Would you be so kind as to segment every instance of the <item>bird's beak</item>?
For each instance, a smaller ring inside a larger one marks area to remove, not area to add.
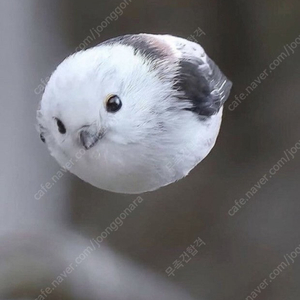
[[[100,129],[95,125],[91,125],[91,126],[86,127],[80,131],[80,141],[86,150],[90,149],[91,148],[102,138],[104,134],[102,130],[98,130]]]

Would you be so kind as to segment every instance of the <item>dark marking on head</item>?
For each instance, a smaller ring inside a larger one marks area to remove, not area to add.
[[[143,34],[137,34],[135,35],[126,35],[111,39],[100,44],[99,46],[106,45],[110,45],[117,44],[129,46],[134,49],[134,54],[137,55],[139,54],[152,61],[161,60],[166,59],[167,57],[172,55],[172,51],[170,47],[166,44],[161,42],[156,38],[149,35]]]
[[[182,93],[181,99],[187,100],[192,102],[192,108],[188,108],[186,109],[196,113],[201,116],[209,117],[217,113],[227,99],[229,95],[232,84],[225,76],[211,59],[207,58],[208,64],[205,64],[202,60],[194,58],[196,59],[182,59],[179,63],[179,72],[175,79],[175,88]]]

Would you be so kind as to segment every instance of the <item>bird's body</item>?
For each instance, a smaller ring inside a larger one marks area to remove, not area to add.
[[[141,34],[124,36],[107,41],[94,48],[77,53],[64,61],[53,74],[46,88],[38,114],[38,120],[42,138],[46,141],[51,153],[62,166],[71,165],[70,171],[93,185],[106,190],[127,193],[138,193],[153,190],[183,178],[208,154],[214,145],[220,128],[222,116],[222,107],[230,92],[231,84],[214,63],[205,53],[200,45],[186,40],[168,35],[156,35]]]

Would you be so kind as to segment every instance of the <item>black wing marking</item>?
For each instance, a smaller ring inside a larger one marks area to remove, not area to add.
[[[218,67],[207,55],[202,47],[198,44],[188,40],[181,38],[168,35],[164,35],[159,37],[177,49],[180,55],[177,55],[178,59],[178,71],[175,77],[175,88],[181,92],[179,97],[191,103],[193,108],[187,108],[202,116],[207,117],[211,116],[217,113],[229,96],[232,84],[225,76]]]
[[[190,59],[182,58],[179,63],[179,72],[175,79],[175,88],[183,93],[182,99],[192,101],[193,107],[188,109],[202,116],[209,117],[217,113],[229,96],[232,84],[220,70],[216,64],[211,59],[206,56],[206,64],[203,60],[195,58]]]

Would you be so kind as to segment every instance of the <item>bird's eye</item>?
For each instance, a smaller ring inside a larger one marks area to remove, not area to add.
[[[56,117],[57,127],[58,125],[58,130],[61,134],[65,134],[66,133],[66,129],[65,126],[62,121],[57,118]]]
[[[46,141],[43,133],[40,133],[40,138],[43,143],[47,142]]]
[[[122,106],[122,103],[119,97],[115,95],[111,96],[110,96],[106,102],[106,110],[111,113],[114,113],[120,110]]]

